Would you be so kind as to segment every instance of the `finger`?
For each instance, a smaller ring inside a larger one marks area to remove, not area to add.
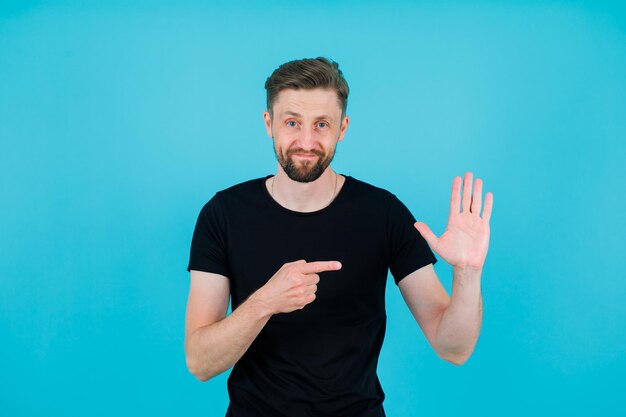
[[[426,224],[422,222],[417,222],[413,225],[418,231],[422,235],[429,245],[434,250],[437,246],[438,239],[436,236]]]
[[[468,212],[470,208],[471,199],[472,177],[472,172],[466,172],[464,178],[463,190],[462,197],[462,208],[461,212]]]
[[[482,188],[483,184],[481,179],[477,178],[474,182],[474,185],[472,201],[470,211],[480,217],[480,212],[482,204]]]
[[[460,195],[461,177],[457,175],[453,180],[452,187],[450,203],[450,215],[458,214],[460,210]]]
[[[307,262],[303,259],[302,259],[295,261],[286,263],[283,265],[294,265],[304,263],[306,263]]]
[[[485,198],[484,206],[482,216],[483,220],[489,222],[491,216],[493,204],[493,193],[489,192],[487,192]]]
[[[298,271],[304,274],[309,274],[322,272],[329,271],[335,271],[341,269],[342,267],[341,263],[337,261],[318,261],[314,262],[310,262],[298,265],[296,267]]]
[[[304,274],[303,284],[308,286],[313,285],[319,283],[320,279],[319,275],[315,273]]]

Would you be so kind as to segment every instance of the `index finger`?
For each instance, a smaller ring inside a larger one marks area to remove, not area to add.
[[[461,182],[462,180],[460,176],[455,176],[453,180],[451,193],[450,206],[450,216],[460,213],[461,191]]]
[[[336,261],[316,261],[314,262],[309,262],[296,265],[297,270],[302,273],[306,274],[317,273],[327,271],[333,271],[341,269],[342,266],[340,262]]]

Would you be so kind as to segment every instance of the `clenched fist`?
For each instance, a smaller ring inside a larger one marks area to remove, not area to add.
[[[271,277],[267,283],[254,294],[258,301],[267,306],[272,314],[291,312],[303,308],[314,300],[316,296],[317,284],[320,280],[318,273],[328,271],[335,271],[341,269],[342,265],[337,261],[325,261],[307,262],[303,260],[286,263]]]

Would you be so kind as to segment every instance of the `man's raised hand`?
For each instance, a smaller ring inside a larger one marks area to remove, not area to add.
[[[486,193],[482,216],[480,214],[482,202],[482,180],[478,178],[474,181],[472,194],[472,172],[467,172],[464,177],[463,190],[461,197],[461,177],[457,176],[453,181],[448,224],[444,233],[438,238],[424,222],[416,222],[415,227],[425,239],[431,248],[449,264],[454,267],[467,267],[475,269],[482,269],[488,248],[490,231],[489,226],[493,203],[493,196],[491,192]]]
[[[341,269],[342,265],[337,261],[325,261],[307,262],[304,260],[299,260],[294,262],[286,263],[269,279],[267,283],[254,294],[257,300],[261,302],[268,307],[271,314],[286,313],[301,309],[314,300],[316,296],[317,284],[320,280],[318,273],[328,271],[335,271]]]

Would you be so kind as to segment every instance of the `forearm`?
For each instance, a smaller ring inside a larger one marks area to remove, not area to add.
[[[254,294],[253,294],[229,315],[223,319],[219,321],[198,329],[190,335],[185,345],[188,369],[200,380],[205,381],[231,368],[244,354],[266,324],[272,315],[264,304],[258,301]]]
[[[452,293],[450,303],[444,312],[437,330],[436,341],[437,353],[443,358],[458,365],[464,363],[473,351],[479,336],[482,320],[481,270],[454,268],[454,275]]]

